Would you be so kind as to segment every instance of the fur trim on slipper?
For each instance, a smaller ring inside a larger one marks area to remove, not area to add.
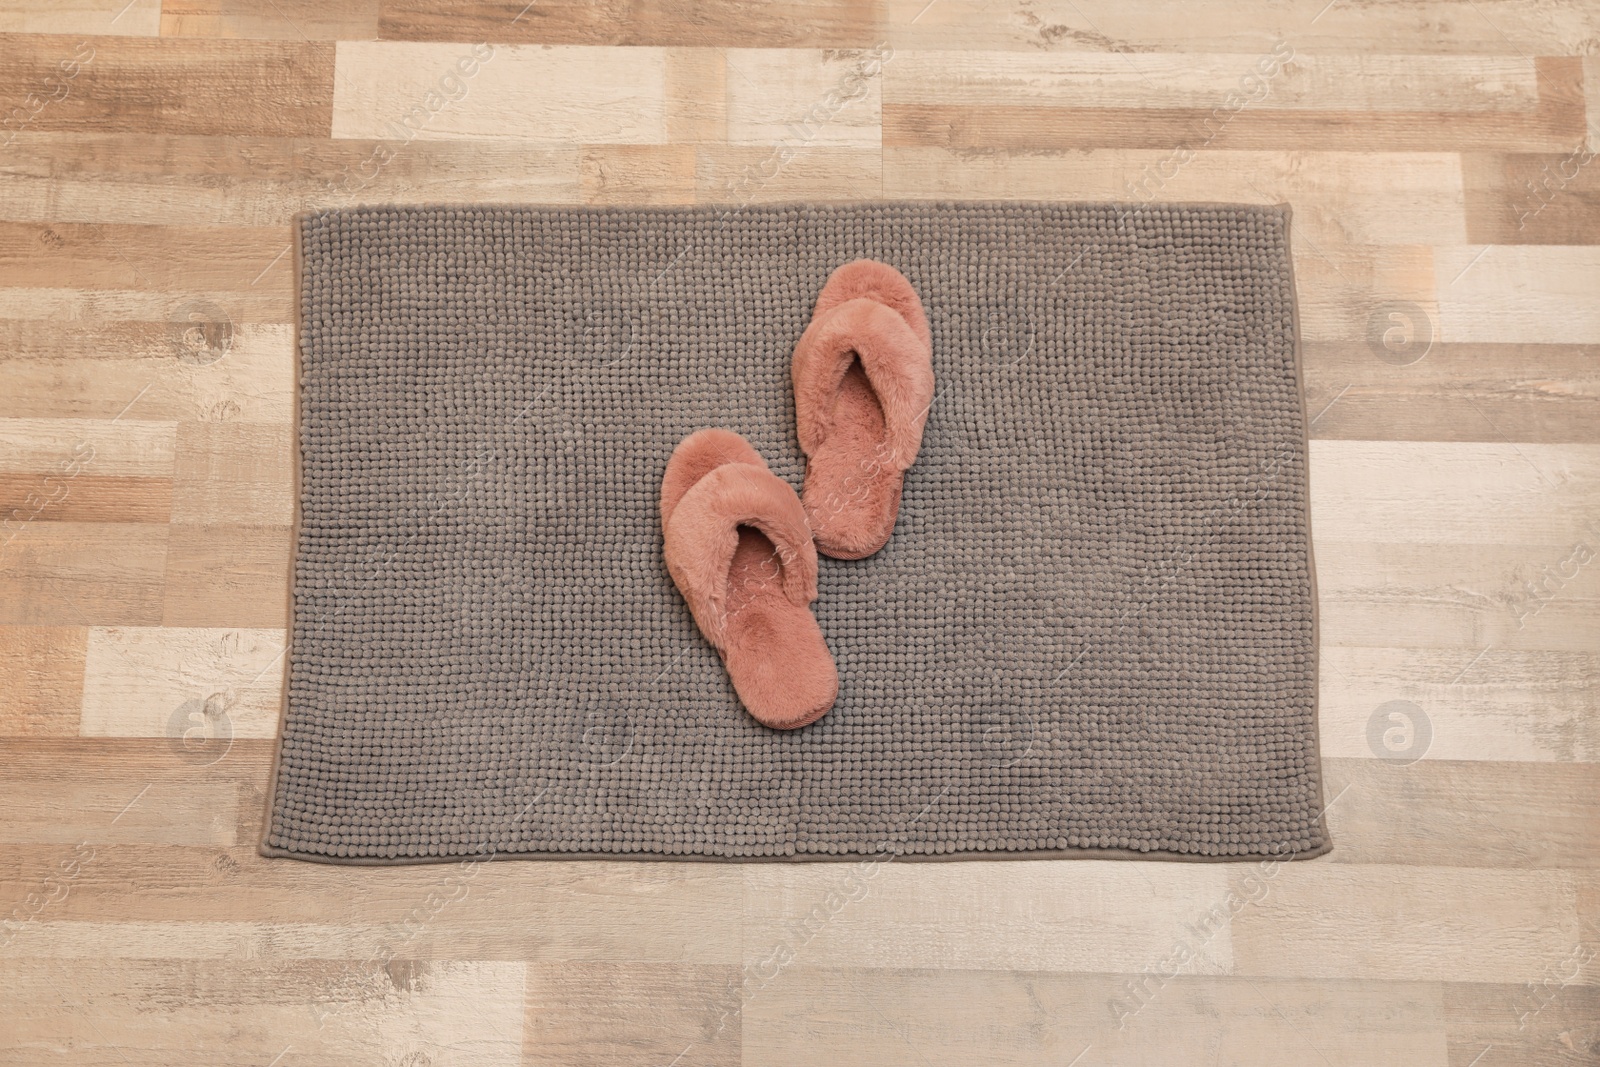
[[[861,259],[836,269],[819,295],[814,316],[795,349],[792,368],[798,438],[808,460],[803,502],[820,552],[838,558],[857,559],[876,552],[890,537],[897,517],[904,472],[916,459],[935,390],[929,325],[919,298],[902,274],[885,264]]]
[[[838,679],[833,660],[809,607],[817,595],[817,554],[802,506],[791,486],[776,477],[743,439],[726,430],[706,429],[689,436],[676,448],[664,474],[661,503],[666,563],[700,630],[720,653],[742,703],[757,720],[773,728],[792,729],[812,723],[830,709],[837,695]]]

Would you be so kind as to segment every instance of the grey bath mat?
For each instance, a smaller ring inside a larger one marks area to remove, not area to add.
[[[282,737],[263,851],[335,862],[409,862],[476,856],[834,859],[1161,855],[1179,858],[1315,855],[1327,850],[1317,749],[1315,600],[1307,505],[1305,428],[1286,208],[1219,205],[888,203],[725,208],[366,208],[318,213],[300,220],[299,524]],[[798,489],[804,469],[793,426],[788,360],[827,274],[859,256],[897,266],[919,291],[931,319],[938,390],[892,542],[864,562],[822,561],[817,617],[839,664],[840,700],[819,724],[791,733],[770,732],[747,716],[665,571],[656,505],[664,463],[681,437],[706,425],[739,431]]]

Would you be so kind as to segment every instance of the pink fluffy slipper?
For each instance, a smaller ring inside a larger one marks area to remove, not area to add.
[[[819,552],[838,559],[860,559],[878,551],[890,538],[897,518],[905,472],[917,455],[934,390],[930,329],[920,300],[907,279],[894,268],[873,260],[857,260],[835,269],[820,293],[811,322],[794,350],[792,369],[799,441],[808,459],[803,495],[804,505]]]
[[[801,502],[791,487],[771,473],[761,456],[739,435],[720,429],[703,429],[680,441],[667,465],[660,494],[666,564],[703,634],[719,652],[740,699],[753,718],[774,729],[794,729],[815,722],[833,706],[839,688],[836,667],[809,606],[817,597],[818,558]]]

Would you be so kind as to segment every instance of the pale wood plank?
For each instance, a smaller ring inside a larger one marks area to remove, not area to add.
[[[848,967],[929,967],[1108,971],[1135,970],[1169,949],[1175,926],[1199,913],[1196,902],[1225,896],[1228,876],[1223,865],[1080,860],[965,863],[906,863],[872,857],[851,863],[795,866],[758,864],[745,866],[745,963],[758,964],[792,954]],[[1228,932],[1224,924],[1208,942],[1208,957],[1185,965],[1186,973],[1226,973],[1233,964]]]
[[[1585,537],[1600,538],[1600,529],[1590,529],[1592,504],[1600,493],[1600,447],[1585,444],[1388,442],[1314,441],[1311,447],[1310,475],[1313,532],[1319,541],[1367,543],[1543,545],[1568,548]]]
[[[1300,152],[1207,150],[1184,162],[1163,150],[1102,148],[1070,152],[1010,151],[971,153],[940,147],[889,147],[883,153],[885,195],[912,198],[964,198],[975,188],[996,199],[1072,199],[1127,202],[1212,201],[1293,204],[1295,233],[1310,236],[1319,246],[1448,243],[1465,240],[1460,156],[1453,153]]]
[[[728,141],[733,144],[780,144],[796,146],[878,147],[880,140],[882,71],[887,69],[883,56],[873,51],[831,51],[738,49],[727,52],[726,75]]]
[[[331,134],[336,138],[438,139],[445,138],[503,138],[543,143],[652,144],[666,140],[666,53],[658,48],[545,47],[339,42]]]
[[[193,763],[176,759],[167,738],[92,738],[78,736],[78,725],[75,720],[72,736],[32,737],[0,737],[0,757],[16,774],[42,777],[54,772],[63,781],[92,783],[114,778],[134,784],[129,796],[135,795],[138,787],[154,779],[171,777],[196,782],[228,778],[240,789],[263,787],[268,778],[275,745],[267,739],[235,739],[226,759],[205,765],[205,775],[191,777]],[[241,810],[241,821],[250,818]]]
[[[172,422],[143,420],[142,412],[129,409],[129,418],[88,419],[0,418],[0,471],[53,477],[68,488],[76,477],[91,474],[104,477],[170,479],[174,472],[177,425]],[[123,407],[142,398],[135,392],[123,398]]]
[[[1600,149],[1600,56],[1590,53],[1583,57],[1583,72],[1586,109],[1588,120],[1588,132],[1585,142],[1590,149]]]
[[[666,135],[672,144],[713,143],[728,140],[726,53],[718,49],[699,47],[667,49],[665,61]]]
[[[235,323],[226,309],[197,302],[175,307],[172,321],[51,322],[47,320],[0,320],[0,341],[9,357],[0,370],[0,418],[111,419],[138,396],[136,408],[128,412],[142,423],[231,421],[290,424],[293,414],[293,331],[287,324]],[[185,332],[198,324],[188,321],[189,312],[216,317],[202,324],[204,343],[198,344]],[[176,463],[178,443],[174,436],[171,452]]]
[[[1210,109],[1226,107],[1229,94],[1237,94],[1239,106],[1264,109],[1352,110],[1367,113],[1418,111],[1527,111],[1538,107],[1538,83],[1532,60],[1516,56],[1302,54],[1287,40],[1275,49],[1245,53],[1051,51],[1047,52],[987,51],[975,49],[928,51],[897,48],[884,73],[883,101],[887,104],[1145,109]]]
[[[585,147],[580,162],[584,202],[598,204],[685,204],[694,202],[696,159],[693,145],[597,145]]]
[[[141,36],[156,36],[160,31],[163,0],[12,0],[0,14],[0,33],[79,34]]]
[[[648,970],[676,964],[671,955],[683,934],[668,929],[656,934],[661,944],[634,953],[622,938],[610,939],[594,933],[587,939],[576,938],[570,929],[554,940],[531,929],[506,930],[506,921],[467,914],[480,909],[481,874],[455,865],[429,865],[435,881],[416,886],[387,922],[349,916],[331,904],[326,921],[201,920],[190,917],[180,924],[153,918],[132,921],[56,920],[54,908],[12,935],[4,950],[10,959],[279,960],[361,959],[389,945],[410,958],[436,960],[544,960],[548,974],[568,972],[576,985],[587,961],[603,966],[613,958],[626,958],[630,969]],[[706,1003],[722,1003],[728,983],[737,987],[739,968],[730,964],[689,963],[682,969],[718,975],[718,986],[705,991]],[[85,864],[102,864],[118,847],[94,841],[78,848],[79,838],[55,847],[57,856],[72,855]],[[233,870],[245,851],[207,851],[214,864]],[[598,908],[592,919],[583,915],[581,904],[577,925],[610,921]],[[517,922],[561,923],[559,914],[549,913],[539,921],[516,915]],[[616,1006],[646,1017],[651,1013],[624,999]],[[359,881],[349,881],[346,894],[367,892]],[[626,932],[634,939],[651,935],[635,925]],[[590,1035],[591,1040],[621,1040],[622,1034]],[[91,826],[90,833],[105,837],[105,831]],[[716,922],[714,917],[702,916],[700,922]]]
[[[1520,985],[1452,983],[1444,987],[1444,1012],[1450,1031],[1450,1067],[1470,1067],[1476,1058],[1481,1065],[1493,1062],[1514,1063],[1522,1067],[1578,1067],[1591,1058],[1600,1035],[1600,988],[1562,983],[1575,967],[1593,968],[1591,944],[1550,959],[1545,974],[1536,982]]]
[[[768,203],[798,200],[851,200],[880,194],[881,154],[874,148],[786,144],[770,146],[705,145],[697,148],[696,169],[697,199],[702,202],[731,204]]]
[[[1330,628],[1330,611],[1325,611],[1321,661],[1319,722],[1323,757],[1370,759],[1388,754],[1374,750],[1368,726],[1380,709],[1394,701],[1408,701],[1421,711],[1402,709],[1411,718],[1426,718],[1431,737],[1421,755],[1438,760],[1550,762],[1600,762],[1600,697],[1592,684],[1600,668],[1591,631],[1543,643],[1576,645],[1571,650],[1523,649],[1485,642],[1475,647],[1460,641],[1472,624],[1450,627],[1429,622],[1425,609],[1411,609],[1393,601],[1370,609],[1374,618],[1384,611],[1391,620],[1382,631]],[[1389,648],[1352,643],[1370,636],[1390,636],[1396,643]],[[1574,610],[1592,618],[1594,606],[1592,598]],[[1395,742],[1408,748],[1413,744],[1400,735]]]
[[[1337,799],[1327,813],[1335,848],[1330,859],[1341,864],[1451,865],[1470,855],[1474,867],[1519,868],[1594,868],[1600,864],[1600,768],[1593,763],[1565,764],[1429,759],[1401,767],[1375,759],[1324,758],[1326,796]]]
[[[92,847],[110,843],[213,846],[235,845],[241,798],[236,784],[225,779],[201,779],[198,771],[173,753],[167,765],[144,778],[123,773],[91,781],[64,781],[58,773],[46,776],[11,774],[0,784],[0,843],[74,845],[82,843]]]
[[[739,1019],[719,1029],[703,1025],[708,1010],[728,1002],[742,979],[739,968],[623,962],[528,964],[524,1063],[532,1067],[581,1066],[598,1062],[669,1063],[693,1043],[680,1061],[714,1067],[737,1067],[742,1061]]]
[[[774,1065],[920,1063],[1139,1065],[1167,1063],[1220,1063],[1277,1067],[1284,1063],[1400,1063],[1444,1067],[1448,1064],[1441,987],[1435,984],[1180,976],[1166,981],[1135,974],[1069,975],[1024,971],[872,970],[796,964],[750,1000],[743,1011],[745,1053],[754,1062]],[[1142,980],[1145,991],[1143,1007],[1131,991]]]
[[[83,676],[88,634],[83,627],[46,627],[0,626],[0,691],[8,695],[0,705],[0,736],[37,738],[75,736],[81,707]]]
[[[426,140],[410,135],[394,140],[352,139],[311,141],[247,137],[229,138],[161,135],[28,133],[17,138],[28,151],[0,161],[13,195],[0,205],[0,215],[19,221],[169,225],[286,226],[297,212],[365,203],[414,202],[574,203],[578,201],[578,145],[542,145],[498,141]],[[255,287],[282,284],[288,273],[283,262]]]
[[[291,525],[295,506],[293,495],[293,427],[278,423],[251,423],[231,421],[179,423],[173,472],[173,521],[180,523],[253,526]]]
[[[1455,148],[1485,151],[1542,152],[1564,151],[1585,135],[1580,68],[1576,60],[1544,58],[1535,61],[1540,83],[1540,107],[1525,111],[1398,111],[1271,109],[1240,106],[1237,98],[1224,95],[1208,108],[1131,109],[1112,107],[1025,106],[1000,103],[961,105],[890,103],[883,104],[884,144],[895,146],[941,146],[960,151],[1045,149],[1056,151],[1091,148],[1209,148],[1269,150],[1300,149],[1440,152]]]
[[[1462,161],[1466,194],[1467,244],[1533,244],[1574,245],[1600,243],[1600,192],[1587,171],[1594,165],[1593,152],[1582,143],[1566,153],[1537,155],[1507,154],[1502,155],[1466,154]]]
[[[156,961],[7,961],[0,966],[16,1014],[0,1048],[29,1062],[86,1065],[161,1065],[199,1057],[219,1067],[301,1063],[480,1065],[487,1067],[518,1067],[521,1061],[525,966],[515,962],[389,960],[373,959],[360,962]]]
[[[270,738],[277,734],[285,636],[283,630],[165,627],[93,627],[89,632],[84,673],[80,734],[86,737],[157,737],[180,741],[186,731],[196,728],[196,713],[212,721],[206,736]]]
[[[886,0],[887,37],[896,48],[990,49],[1129,52],[1265,52],[1285,38],[1302,52],[1367,54],[1392,52],[1447,55],[1581,55],[1600,31],[1600,16],[1582,0],[1521,4],[1475,0],[1406,0],[1377,7],[1339,4],[1325,10],[1318,4],[1285,6],[1270,0],[1210,0],[1185,6],[1179,15],[1164,5],[1129,4],[1108,0],[941,0]]]
[[[325,923],[356,926],[352,939],[365,939],[360,927],[404,927],[403,957],[520,960],[615,960],[740,966],[740,928],[728,917],[739,914],[741,885],[737,866],[635,862],[492,861],[363,868],[264,859],[252,843],[227,849],[115,844],[96,846],[94,858],[46,917],[56,922],[139,923],[170,922],[176,913],[187,923]],[[9,899],[21,899],[58,866],[64,850],[58,845],[26,844],[7,848],[12,863],[0,869],[0,887]],[[160,894],[129,894],[128,885],[162,885]],[[322,954],[311,941],[297,944],[312,957]]]
[[[1451,341],[1510,343],[1590,344],[1600,340],[1600,247],[1592,245],[1567,246],[1535,245],[1442,246],[1434,251],[1441,340]]]
[[[295,315],[292,289],[288,284],[262,285],[230,292],[207,286],[182,289],[178,294],[134,288],[75,287],[71,285],[46,287],[0,286],[0,320],[39,322],[88,322],[103,323],[124,320],[164,322],[179,308],[190,302],[224,306],[235,323],[246,322],[292,324]]]
[[[5,952],[8,959],[61,960],[94,959],[200,961],[250,960],[291,961],[362,960],[383,946],[403,945],[408,956],[419,951],[416,932],[403,923],[328,922],[190,921],[179,923],[156,921],[103,922],[93,921],[54,921],[46,913],[13,934]],[[428,958],[438,960],[471,957],[480,943],[476,939],[428,946]],[[93,863],[100,848],[86,845],[76,853],[82,863]],[[448,895],[456,896],[454,882],[448,883]],[[442,880],[456,872],[440,872]],[[573,967],[565,961],[557,967]]]
[[[171,513],[171,479],[106,476],[79,473],[68,480],[52,477],[46,482],[37,474],[0,473],[0,515],[32,515],[31,521],[112,522],[159,523],[169,521]]]
[[[1323,644],[1404,648],[1452,648],[1460,650],[1458,670],[1485,648],[1590,654],[1600,643],[1600,569],[1590,564],[1577,571],[1573,548],[1586,542],[1577,537],[1561,546],[1521,545],[1392,544],[1318,540],[1315,548],[1319,592],[1321,633]],[[1558,703],[1552,711],[1551,732],[1558,734],[1564,729]],[[1540,577],[1564,571],[1576,575],[1566,583]],[[1587,544],[1600,546],[1600,540],[1590,537]],[[1359,706],[1351,714],[1365,717]]]
[[[1578,932],[1578,880],[1562,871],[1312,863],[1281,865],[1260,899],[1233,917],[1231,928],[1235,975],[1259,976],[1514,983],[1537,980],[1550,960],[1566,954]],[[1245,873],[1234,874],[1236,891],[1243,893]]]
[[[1419,245],[1361,245],[1318,241],[1307,228],[1295,228],[1291,237],[1302,341],[1313,343],[1345,343],[1370,336],[1375,318],[1397,302],[1420,308],[1424,316],[1437,323],[1439,316],[1435,301],[1433,248]]]
[[[189,297],[187,290],[228,289],[250,290],[266,284],[272,271],[279,272],[272,284],[287,291],[292,262],[287,263],[288,237],[280,227],[251,228],[111,226],[68,224],[0,223],[0,286],[101,289],[157,289],[188,296],[189,302],[206,299],[198,293]],[[168,296],[169,303],[156,318],[168,320],[186,301]]]

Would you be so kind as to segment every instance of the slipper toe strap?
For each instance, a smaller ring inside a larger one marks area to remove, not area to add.
[[[877,458],[882,465],[897,472],[906,470],[916,458],[934,392],[930,350],[898,312],[874,299],[851,298],[813,319],[795,349],[792,366],[799,440],[807,455],[814,454],[831,433],[837,396],[850,364],[858,358],[883,410],[887,434],[884,454]]]
[[[774,544],[780,584],[787,599],[802,607],[817,599],[817,553],[801,502],[792,488],[768,470],[746,464],[734,463],[717,468],[687,490],[664,528],[664,554],[670,573],[688,603],[700,629],[715,646],[723,648],[728,616],[730,570],[738,544],[741,525],[757,529]]]

